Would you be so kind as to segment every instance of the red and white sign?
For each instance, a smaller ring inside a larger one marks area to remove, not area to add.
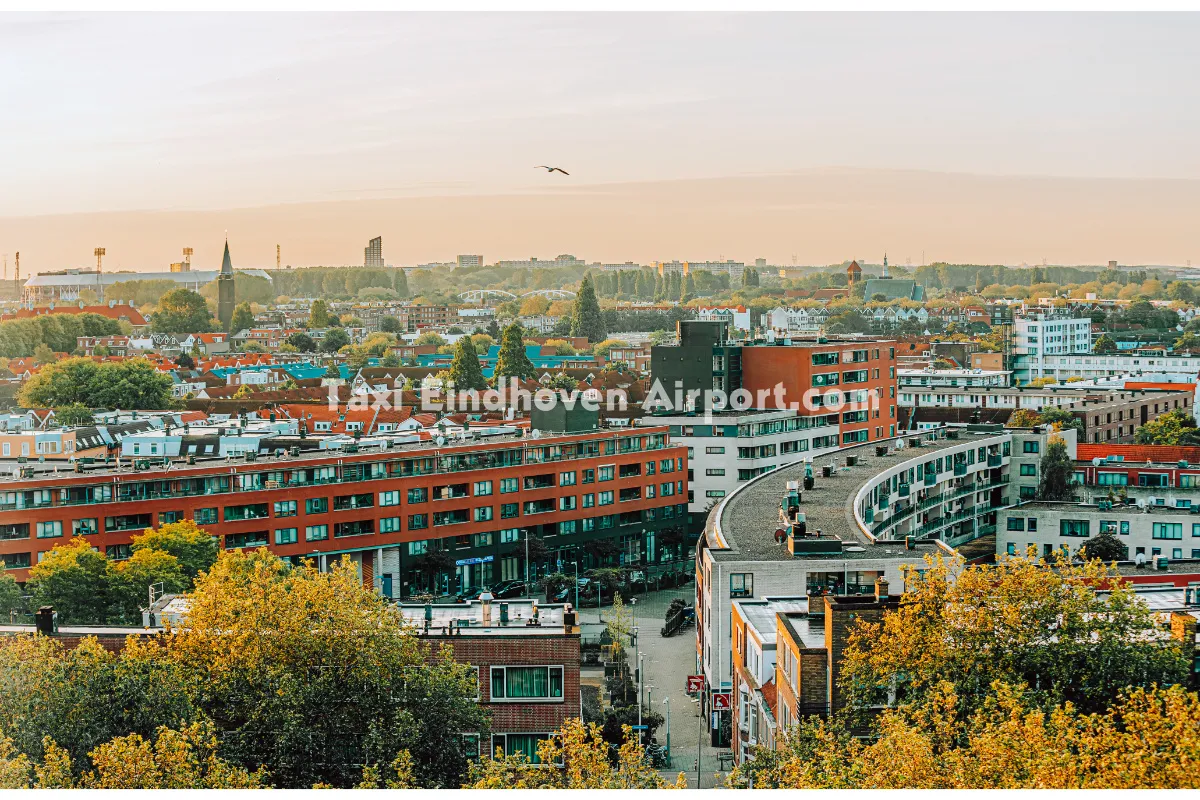
[[[686,689],[687,693],[700,692],[704,690],[704,675],[689,675],[686,679]]]
[[[731,693],[727,692],[712,693],[712,709],[715,711],[723,711],[731,709]]]

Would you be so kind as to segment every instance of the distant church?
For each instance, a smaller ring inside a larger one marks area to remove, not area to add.
[[[870,278],[865,281],[864,292],[864,301],[870,301],[877,295],[882,295],[886,301],[899,300],[909,300],[917,302],[925,302],[924,288],[911,279],[893,279],[889,277],[888,260],[885,252],[883,262],[881,278]]]
[[[222,330],[228,331],[231,325],[235,302],[235,283],[232,263],[227,239],[226,238],[222,265],[217,278],[217,314]]]

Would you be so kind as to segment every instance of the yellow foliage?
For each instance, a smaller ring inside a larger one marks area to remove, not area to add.
[[[686,789],[686,779],[681,772],[674,783],[668,783],[651,765],[628,725],[623,727],[624,740],[618,750],[616,766],[610,762],[610,748],[596,724],[585,725],[580,719],[571,719],[551,737],[538,744],[538,763],[534,763],[523,753],[507,757],[498,750],[495,759],[483,759],[472,767],[466,788],[488,789]]]
[[[83,776],[83,788],[108,789],[191,789],[262,788],[267,786],[265,773],[261,769],[251,772],[223,761],[216,754],[217,740],[211,725],[197,723],[179,730],[164,727],[159,729],[152,744],[137,734],[115,738],[89,753],[94,769]]]

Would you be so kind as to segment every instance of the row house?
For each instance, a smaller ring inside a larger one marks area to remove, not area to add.
[[[226,353],[230,351],[230,334],[223,332],[214,332],[210,333],[196,333],[190,334],[179,340],[179,345],[182,352],[197,352],[203,355],[211,355],[221,353]]]
[[[77,347],[83,355],[90,356],[96,355],[96,348],[104,348],[108,355],[125,356],[130,354],[130,337],[125,335],[112,335],[110,336],[92,337],[82,336],[77,338]]]

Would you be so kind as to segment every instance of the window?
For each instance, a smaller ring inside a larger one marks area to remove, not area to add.
[[[159,525],[177,523],[184,519],[183,511],[167,511],[165,512],[159,512]]]
[[[297,515],[297,501],[292,500],[288,501],[278,501],[274,503],[274,517],[288,517]]]
[[[1168,486],[1168,475],[1164,474],[1147,474],[1143,473],[1138,475],[1138,486],[1145,487],[1164,487]]]
[[[710,468],[705,471],[706,476],[717,477],[725,475],[725,469],[722,468],[718,469],[714,468]]]
[[[408,555],[413,556],[425,554],[428,550],[429,540],[418,540],[420,541],[408,542]]]
[[[335,496],[334,501],[334,511],[340,511],[374,507],[374,494],[357,494],[355,495]]]
[[[310,498],[305,501],[306,514],[320,514],[328,512],[328,498],[321,497],[319,498]]]
[[[1020,464],[1020,476],[1037,476],[1037,471],[1036,464]]]
[[[1038,529],[1038,522],[1036,518],[1027,518],[1027,531],[1032,532],[1036,532]]]
[[[514,543],[520,540],[520,529],[505,529],[500,531],[500,544]]]
[[[614,500],[614,493],[611,491],[603,491],[599,493],[599,504],[600,506],[613,504]]]
[[[705,495],[708,498],[723,498],[726,494],[725,490],[706,490]]]
[[[1007,524],[1006,529],[1009,531],[1025,531],[1024,518],[1015,518],[1011,517],[1007,519]]]
[[[1015,543],[1009,542],[1006,546],[1006,554],[1013,557],[1016,553],[1016,548]]]
[[[489,521],[493,519],[493,507],[489,506],[479,507],[474,509],[474,522],[480,522]]]
[[[570,511],[576,509],[577,498],[574,496],[563,496],[559,498],[559,511]]]
[[[614,468],[611,464],[610,466],[605,466],[599,467],[599,475],[598,477],[600,481],[611,481],[614,477]]]
[[[812,366],[818,366],[837,365],[839,362],[840,352],[827,352],[825,353],[814,353],[812,356]]]
[[[587,493],[582,496],[582,508],[591,508],[595,506],[595,493]]]
[[[106,557],[112,560],[125,560],[131,557],[131,544],[119,544],[117,545],[110,545],[106,547]]]
[[[582,483],[587,484],[595,482],[595,469],[585,469],[581,472],[583,473],[582,479]]]
[[[389,517],[380,519],[380,533],[393,533],[401,531],[401,522],[400,517]]]
[[[508,700],[563,700],[563,666],[491,666],[491,700],[496,703]]]
[[[844,433],[842,437],[843,444],[859,443],[868,441],[869,435],[869,431],[865,429],[857,431],[849,432]]]
[[[1182,523],[1176,523],[1154,522],[1152,528],[1152,538],[1156,539],[1175,540],[1184,538],[1182,532],[1183,527]]]
[[[1062,519],[1060,522],[1060,536],[1081,537],[1089,537],[1090,523],[1088,520],[1078,520]]]
[[[485,481],[478,481],[474,483],[474,496],[491,496],[493,491],[492,481],[489,480]]]
[[[234,549],[260,547],[266,547],[268,543],[268,531],[256,531],[247,533],[229,534],[225,535],[225,549]]]
[[[1031,500],[1036,498],[1036,487],[1027,486],[1019,487],[1019,497],[1023,500]]]
[[[842,379],[844,383],[866,382],[869,378],[869,370],[857,370],[855,371],[847,371],[842,374]]]
[[[47,522],[40,522],[36,523],[36,538],[56,538],[62,536],[62,521],[49,521]]]
[[[266,503],[259,503],[236,506],[229,506],[224,508],[224,518],[226,522],[265,518],[269,517],[268,507]]]
[[[319,541],[328,539],[328,526],[325,524],[306,526],[305,541]]]
[[[558,523],[557,532],[561,535],[565,535],[574,534],[577,529],[576,520],[570,520],[568,521],[563,521]]]
[[[730,597],[749,597],[753,596],[753,573],[730,573]]]
[[[366,519],[368,520],[360,520],[335,523],[334,534],[335,538],[372,534],[374,533],[374,520]]]
[[[98,520],[95,518],[73,519],[72,530],[73,535],[88,535],[98,533]],[[20,538],[28,538],[27,525],[25,536]],[[1,534],[0,538],[4,538]]]
[[[275,545],[285,545],[297,543],[297,538],[298,532],[296,527],[275,529]]]
[[[414,504],[423,503],[428,501],[428,489],[424,487],[418,488],[411,488],[407,490],[407,502],[410,504]]]
[[[1097,485],[1104,486],[1124,486],[1128,485],[1128,475],[1124,472],[1117,473],[1113,472],[1101,472],[1097,474]]]
[[[1120,521],[1120,534],[1124,535],[1128,535],[1130,532],[1130,525],[1129,521]]]
[[[501,519],[509,519],[519,517],[519,503],[508,503],[501,505]]]
[[[570,472],[562,472],[559,476],[559,486],[572,486],[576,485],[576,473],[572,471]]]
[[[718,447],[706,447],[705,450],[706,454],[725,454],[725,447],[722,446]]]
[[[812,387],[818,387],[831,386],[838,385],[840,376],[836,373],[818,374],[812,375]]]
[[[1117,534],[1118,528],[1117,521],[1113,520],[1099,520],[1098,534]]]
[[[200,508],[194,510],[193,519],[197,525],[214,524],[217,522],[217,508]]]
[[[433,524],[435,527],[440,526],[463,524],[469,522],[469,512],[466,508],[446,511],[438,511],[433,514]]]
[[[530,763],[536,764],[541,762],[538,753],[538,742],[551,738],[551,734],[509,733],[492,734],[492,745],[491,750],[493,754],[498,750],[508,756],[515,756],[519,754],[524,754]]]
[[[384,491],[379,493],[379,504],[381,507],[392,506],[396,506],[400,505],[400,490],[391,490],[389,491]]]
[[[500,493],[513,493],[519,491],[519,479],[515,478],[505,478],[500,480]]]

